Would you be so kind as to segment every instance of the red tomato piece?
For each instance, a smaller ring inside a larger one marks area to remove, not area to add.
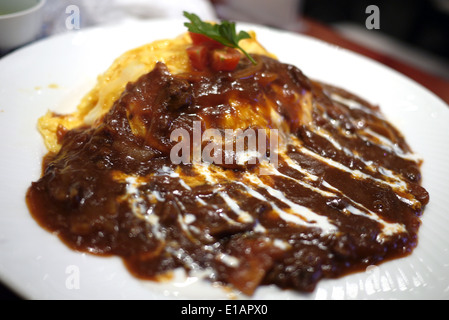
[[[187,53],[189,57],[191,63],[193,67],[199,71],[203,71],[207,69],[208,68],[209,60],[209,50],[207,46],[201,45],[194,45],[187,48]]]
[[[195,33],[191,32],[189,32],[189,34],[192,40],[193,45],[203,45],[207,46],[211,48],[221,48],[225,46],[219,42],[208,37],[202,34]]]
[[[231,48],[225,48],[223,49],[216,49],[212,52],[211,61],[211,67],[216,71],[231,71],[235,69],[240,61],[241,55],[239,51],[235,49]]]

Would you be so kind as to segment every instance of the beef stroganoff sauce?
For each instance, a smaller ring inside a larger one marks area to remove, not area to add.
[[[260,285],[274,284],[281,288],[312,292],[321,279],[339,277],[377,263],[409,254],[416,246],[421,214],[430,198],[421,183],[420,168],[422,161],[414,154],[402,135],[384,117],[379,108],[342,89],[307,78],[298,68],[261,54],[253,54],[257,66],[244,59],[233,72],[171,72],[164,62],[157,62],[153,69],[129,83],[107,113],[93,124],[58,130],[59,148],[50,152],[45,158],[42,177],[29,188],[26,198],[32,215],[43,227],[56,234],[72,249],[99,255],[120,256],[132,274],[143,279],[159,280],[168,277],[173,270],[181,268],[189,272],[201,271],[206,279],[251,296]],[[199,123],[202,130],[278,130],[278,149],[274,151],[267,147],[264,162],[260,156],[255,164],[236,152],[228,154],[232,161],[225,163],[203,161],[174,164],[169,154],[178,142],[170,138],[173,130],[182,129],[193,139],[195,123]],[[270,152],[277,152],[277,163],[267,161]]]

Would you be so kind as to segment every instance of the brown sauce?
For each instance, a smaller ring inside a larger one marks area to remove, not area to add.
[[[416,160],[402,135],[383,118],[378,108],[344,90],[310,80],[297,68],[258,55],[258,68],[244,63],[234,72],[171,75],[162,63],[127,88],[99,126],[57,131],[62,147],[59,153],[46,155],[42,177],[28,189],[27,200],[31,213],[41,226],[54,233],[73,249],[94,254],[120,256],[134,276],[155,280],[177,268],[184,268],[187,272],[208,271],[206,278],[250,295],[261,285],[268,284],[311,293],[321,278],[335,278],[380,262],[409,254],[416,246],[421,214],[429,199],[426,190],[420,186],[420,160]],[[169,153],[176,143],[170,139],[170,132],[182,127],[193,136],[193,121],[199,121],[203,130],[210,128],[218,129],[277,128],[284,140],[277,168],[269,175],[260,174],[261,162],[254,165],[232,163],[224,165],[206,164],[173,164]],[[273,118],[273,109],[280,117]]]

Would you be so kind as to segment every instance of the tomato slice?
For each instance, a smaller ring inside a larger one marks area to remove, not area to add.
[[[187,53],[191,63],[194,68],[199,71],[203,71],[207,69],[209,64],[209,49],[207,46],[203,45],[194,45],[187,48]]]
[[[231,71],[235,69],[240,61],[241,55],[239,51],[235,49],[231,48],[225,48],[221,49],[216,49],[212,51],[211,60],[211,66],[213,70],[218,71]]]
[[[241,58],[241,54],[238,50],[224,46],[220,44],[218,48],[213,42],[217,42],[206,37],[206,36],[199,34],[194,34],[199,37],[195,39],[194,44],[187,48],[187,53],[193,68],[199,71],[205,71],[210,68],[215,71],[233,71],[237,66]]]
[[[214,49],[216,48],[220,48],[224,47],[222,44],[217,41],[210,38],[202,34],[195,33],[191,32],[189,32],[189,34],[192,40],[193,45],[204,45]]]

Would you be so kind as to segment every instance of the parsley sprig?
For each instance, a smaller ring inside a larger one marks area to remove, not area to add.
[[[206,22],[202,21],[196,14],[190,13],[184,11],[184,16],[192,22],[187,22],[184,24],[190,32],[202,34],[228,47],[240,49],[243,53],[253,64],[258,64],[239,44],[240,40],[252,38],[246,31],[240,31],[237,35],[236,27],[235,23],[224,20],[219,24],[213,24]]]

